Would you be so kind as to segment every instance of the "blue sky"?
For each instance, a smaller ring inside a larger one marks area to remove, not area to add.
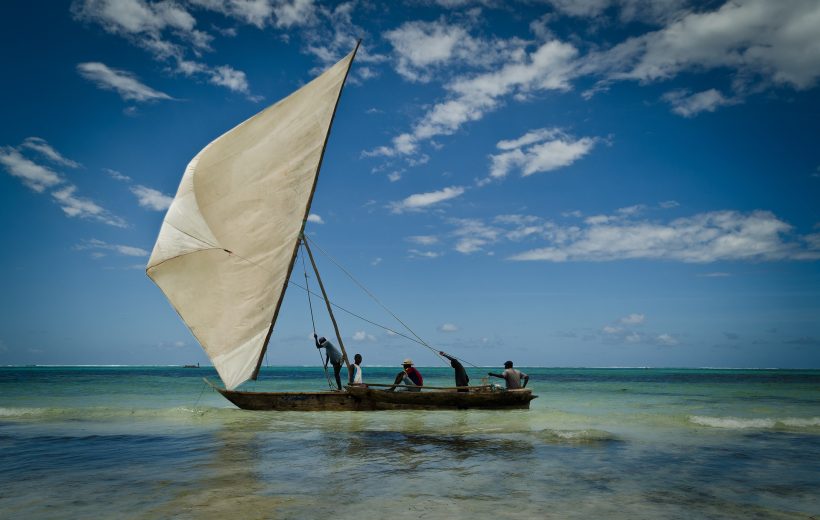
[[[0,327],[0,364],[175,364],[207,361],[194,339],[143,270],[165,212],[187,162],[212,139],[302,85],[364,40],[341,100],[321,172],[307,233],[426,341],[477,365],[498,365],[508,358],[520,365],[611,366],[820,367],[820,31],[820,5],[816,1],[556,0],[508,2],[462,0],[328,3],[305,0],[212,1],[80,0],[68,3],[4,2],[0,19],[3,124],[0,128],[0,196],[5,242],[0,261],[5,276]],[[363,353],[366,364],[393,364],[410,355],[422,366],[441,363],[427,350],[341,311],[338,316],[348,350]],[[316,364],[306,293],[291,287],[268,351],[269,364]],[[400,331],[400,326],[320,253],[317,257],[332,300],[350,310]],[[328,319],[319,317],[320,334],[332,335]]]

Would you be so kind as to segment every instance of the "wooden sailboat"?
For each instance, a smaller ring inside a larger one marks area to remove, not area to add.
[[[175,197],[165,217],[147,267],[147,274],[163,292],[210,358],[226,388],[211,385],[240,408],[259,410],[363,410],[415,408],[520,407],[535,397],[529,392],[484,392],[477,388],[464,393],[449,389],[435,389],[408,397],[372,396],[389,392],[353,387],[341,392],[243,392],[235,389],[246,380],[256,379],[279,313],[300,245],[306,247],[349,371],[350,366],[331,306],[306,240],[303,235],[327,141],[343,87],[359,45],[352,52],[308,84],[220,136],[198,153],[188,164]]]

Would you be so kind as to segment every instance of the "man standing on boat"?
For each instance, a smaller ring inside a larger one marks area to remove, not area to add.
[[[469,385],[469,377],[460,361],[444,352],[440,350],[439,354],[444,357],[450,360],[451,365],[455,372],[455,383],[457,387],[465,387]],[[468,392],[468,389],[464,388],[459,388],[458,392]]]
[[[326,352],[326,357],[324,367],[326,369],[329,361],[332,364],[338,389],[341,391],[342,387],[340,375],[343,359],[341,352],[329,341],[323,337],[318,337],[314,332],[314,337],[316,344],[316,348],[319,349],[325,348]]]
[[[354,357],[354,363],[352,366],[352,371],[349,376],[349,383],[351,384],[362,385],[363,383],[362,369],[361,368],[362,358],[361,354],[357,353]]]
[[[513,368],[513,361],[506,361],[504,364],[505,369],[502,374],[498,374],[490,372],[487,375],[504,379],[505,379],[507,389],[514,389],[525,388],[529,379],[528,375],[518,370]],[[522,378],[524,381],[522,386],[521,382]]]
[[[423,385],[423,378],[421,374],[413,365],[412,360],[408,358],[403,361],[403,370],[397,374],[392,387],[386,391],[396,391],[396,385],[402,384],[407,386],[397,389],[400,391],[414,391],[418,392]]]

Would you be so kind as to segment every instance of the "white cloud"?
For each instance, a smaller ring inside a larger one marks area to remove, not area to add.
[[[190,0],[194,5],[221,13],[227,17],[233,18],[261,29],[268,25],[285,28],[303,25],[309,25],[315,21],[315,14],[316,6],[312,0]]]
[[[405,211],[416,211],[425,209],[441,202],[455,198],[461,195],[465,192],[465,188],[458,186],[450,186],[437,191],[424,193],[414,194],[398,202],[394,202],[390,204],[393,213],[401,213]]]
[[[687,118],[691,118],[701,112],[714,112],[718,107],[736,104],[737,102],[724,96],[714,88],[704,91],[692,94],[687,90],[676,90],[666,93],[662,98],[673,106],[672,111],[677,114]]]
[[[413,243],[427,246],[435,244],[439,242],[439,240],[436,236],[430,235],[417,235],[415,236],[410,236],[406,237],[406,240]]]
[[[428,82],[436,75],[455,66],[487,67],[511,59],[515,54],[523,52],[524,42],[516,39],[506,40],[484,40],[472,37],[465,26],[447,23],[444,19],[433,21],[416,21],[406,22],[397,28],[386,32],[383,36],[392,44],[396,60],[395,70],[406,79],[411,81]]]
[[[209,72],[210,76],[209,82],[216,85],[223,86],[233,91],[245,94],[249,94],[249,87],[245,73],[226,65],[217,67]]]
[[[157,100],[169,100],[173,98],[162,92],[155,90],[140,82],[132,73],[117,69],[112,69],[102,63],[95,62],[77,64],[77,71],[86,79],[93,82],[100,88],[117,92],[124,100],[141,102]]]
[[[125,182],[131,182],[131,178],[125,175],[118,171],[111,169],[107,168],[103,168],[103,171],[109,175],[112,178],[118,181]]]
[[[438,329],[439,331],[448,333],[455,332],[459,330],[459,328],[457,325],[450,323],[445,323],[441,325],[440,325]]]
[[[30,137],[25,139],[21,146],[27,148],[37,151],[55,163],[70,168],[79,168],[81,165],[75,161],[66,158],[58,152],[43,139],[38,137]]]
[[[124,245],[112,244],[96,239],[91,239],[82,242],[74,247],[75,250],[89,250],[98,252],[103,251],[111,251],[123,256],[140,257],[148,257],[149,253],[147,250],[137,247]]]
[[[628,259],[659,259],[698,263],[726,261],[820,260],[820,249],[802,237],[791,238],[792,227],[768,211],[745,213],[733,211],[715,211],[678,219],[665,223],[622,219],[605,222],[587,222],[586,228],[566,228],[561,239],[556,233],[560,228],[549,226],[554,236],[544,235],[549,245],[511,256],[511,260],[537,260],[557,262],[572,261],[608,261]]]
[[[308,216],[307,221],[310,222],[318,224],[323,224],[325,223],[321,216],[317,214],[311,213]]]
[[[431,251],[423,251],[416,249],[409,249],[408,252],[411,258],[438,258],[442,253]]]
[[[163,211],[169,208],[173,199],[173,198],[155,189],[140,185],[135,185],[130,187],[130,191],[137,197],[139,206],[148,209],[158,211]]]
[[[487,246],[495,243],[501,235],[502,230],[496,227],[486,225],[481,221],[477,219],[453,219],[449,222],[455,227],[451,234],[457,239],[454,248],[457,252],[464,254],[471,254],[482,250]]]
[[[655,338],[657,342],[662,345],[671,346],[677,345],[680,342],[676,338],[669,334],[664,333],[659,335]]]
[[[610,325],[607,325],[602,328],[602,331],[606,334],[611,335],[620,334],[623,330],[623,329],[619,327],[615,327]]]
[[[355,47],[357,40],[362,39],[362,43],[357,52],[356,60],[359,65],[354,67],[348,81],[352,83],[358,83],[376,75],[369,65],[386,61],[387,57],[373,52],[367,42],[373,42],[377,39],[367,37],[367,31],[353,22],[353,14],[358,2],[347,1],[336,5],[332,8],[319,5],[314,12],[319,23],[315,23],[303,31],[302,35],[306,43],[304,50],[319,60],[321,67],[313,70],[312,73],[318,73],[330,66],[346,55]]]
[[[403,156],[417,153],[419,143],[444,135],[450,135],[456,132],[466,123],[482,119],[485,114],[498,108],[505,97],[513,95],[522,100],[535,92],[546,90],[568,91],[571,87],[569,81],[573,74],[577,50],[572,45],[553,40],[543,44],[530,54],[519,53],[497,70],[477,75],[457,77],[445,86],[450,94],[447,100],[437,103],[416,122],[411,132],[401,134],[393,138],[391,146],[383,146],[367,152],[366,156]]]
[[[76,196],[77,187],[69,184],[62,187],[59,190],[52,192],[52,196],[58,203],[65,214],[70,217],[94,220],[117,227],[127,227],[126,221],[112,214],[97,204],[93,201],[89,199]]]
[[[149,3],[142,0],[78,0],[72,6],[72,14],[80,21],[97,23],[107,32],[124,38],[134,45],[147,51],[159,62],[171,62],[174,66],[174,71],[189,76],[204,76],[208,82],[245,95],[253,101],[259,101],[259,97],[251,95],[245,73],[228,65],[212,66],[189,58],[190,53],[199,59],[204,51],[210,51],[213,38],[209,33],[196,29],[196,20],[184,5],[168,1]],[[102,64],[90,64],[98,67],[81,73],[102,87],[117,90],[126,100],[173,99],[168,95],[141,84],[130,73],[109,69]],[[234,0],[228,3],[205,0],[199,2],[194,2],[196,6],[212,9],[237,18],[247,23],[256,23],[265,12],[281,12],[288,18],[305,1],[271,3],[264,0]]]
[[[361,342],[367,341],[372,342],[377,340],[374,335],[369,334],[364,331],[357,331],[353,334],[352,338],[354,341]]]
[[[501,179],[505,177],[514,169],[520,171],[522,176],[527,176],[537,173],[550,171],[570,165],[590,152],[596,143],[596,138],[585,137],[580,139],[573,139],[558,128],[543,128],[530,131],[518,139],[496,143],[498,148],[505,151],[496,155],[491,155],[490,179]],[[478,184],[485,184],[488,179]]]
[[[25,157],[16,149],[12,147],[5,146],[0,148],[0,162],[5,168],[9,174],[20,179],[26,186],[36,192],[41,193],[48,188],[61,184],[63,180],[59,174],[46,167],[33,162]]]
[[[645,82],[669,79],[684,71],[727,68],[735,73],[735,88],[742,92],[751,80],[766,84],[787,85],[800,90],[812,87],[820,76],[820,33],[816,29],[820,24],[820,3],[813,0],[799,0],[776,2],[765,0],[735,0],[724,3],[718,10],[705,12],[691,12],[677,18],[663,29],[629,39],[609,50],[591,55],[583,72],[605,72],[610,79],[630,79]]]
[[[37,193],[42,193],[48,189],[56,189],[51,194],[52,198],[59,204],[65,215],[72,217],[95,220],[118,227],[126,227],[126,221],[112,214],[91,200],[76,196],[77,187],[67,183],[65,179],[56,172],[29,159],[21,153],[21,149],[31,149],[48,157],[56,162],[69,161],[40,138],[29,138],[18,148],[7,146],[0,147],[0,162],[11,175],[20,179],[22,183]]]
[[[633,325],[641,324],[645,322],[645,315],[641,314],[633,313],[619,320],[622,324]]]

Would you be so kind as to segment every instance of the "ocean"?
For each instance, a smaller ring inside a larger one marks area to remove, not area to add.
[[[521,368],[530,375],[530,386],[538,396],[529,410],[493,411],[316,412],[256,412],[239,410],[203,383],[202,377],[219,380],[211,367],[0,367],[0,518],[53,519],[78,518],[179,519],[469,519],[495,518],[618,519],[683,519],[820,518],[820,370],[629,369]],[[259,391],[321,390],[328,387],[321,367],[264,367],[258,380],[242,387]],[[421,368],[427,385],[453,385],[452,368]],[[388,382],[399,368],[364,367],[365,382]],[[474,385],[488,369],[469,368]]]

